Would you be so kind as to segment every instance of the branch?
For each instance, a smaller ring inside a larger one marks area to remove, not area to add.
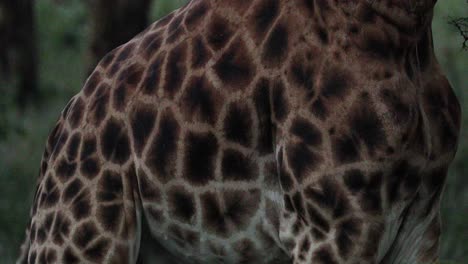
[[[458,18],[452,19],[449,23],[457,28],[457,29],[460,33],[463,39],[463,42],[462,47],[464,50],[468,50],[468,17],[461,17],[463,18]]]

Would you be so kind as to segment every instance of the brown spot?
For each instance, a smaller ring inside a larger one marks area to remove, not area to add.
[[[339,224],[337,228],[337,233],[335,239],[338,249],[340,255],[344,260],[350,255],[356,243],[359,239],[361,232],[362,226],[362,222],[357,219],[349,219]]]
[[[65,250],[62,257],[62,262],[65,263],[73,264],[80,263],[80,260],[78,256],[73,250],[72,248],[68,246]],[[33,263],[32,261],[31,263]]]
[[[218,152],[218,148],[219,148],[217,139],[214,134],[208,133],[197,133],[191,132],[186,135],[185,141],[184,162],[184,174],[186,179],[191,183],[197,185],[203,185],[215,178],[214,177],[215,159]]]
[[[180,107],[185,117],[191,122],[200,122],[214,125],[217,121],[224,99],[223,95],[216,90],[204,76],[200,77],[192,77],[188,83],[188,85],[183,94],[180,103]]]
[[[288,163],[296,180],[300,183],[304,179],[308,177],[312,171],[316,170],[320,165],[322,161],[322,157],[309,149],[306,145],[300,143],[294,144],[291,143],[287,148],[287,155]]]
[[[110,247],[110,242],[107,240],[109,239],[101,238],[95,242],[88,247],[86,249],[84,252],[84,256],[89,260],[98,263],[102,263],[103,259],[107,255],[109,247]]]
[[[158,89],[160,84],[163,66],[165,60],[166,52],[160,52],[156,57],[151,63],[147,69],[142,85],[142,89],[144,94],[151,95],[155,94]]]
[[[186,223],[191,223],[194,217],[196,212],[195,201],[193,195],[184,188],[182,187],[175,187],[169,190],[167,194],[168,198],[168,203],[170,210],[170,216]]]
[[[273,114],[274,118],[278,121],[283,121],[287,116],[289,108],[289,104],[288,102],[284,84],[282,80],[278,79],[273,82],[272,101]]]
[[[156,175],[161,182],[165,183],[174,176],[177,156],[177,143],[179,139],[180,128],[171,111],[167,110],[161,114],[161,118],[160,116],[158,131],[152,143],[145,161],[146,165],[150,168],[153,174]]]
[[[78,151],[80,147],[81,143],[81,135],[79,132],[75,132],[70,139],[68,143],[67,150],[67,156],[68,160],[73,161],[75,160],[78,154]]]
[[[64,190],[62,194],[62,200],[67,203],[77,196],[77,194],[82,190],[83,186],[82,182],[78,179],[75,179],[69,183]]]
[[[96,89],[96,88],[101,81],[101,75],[98,71],[94,71],[91,75],[86,82],[84,87],[83,90],[84,94],[88,97],[91,96]]]
[[[360,159],[360,146],[356,140],[348,136],[344,135],[344,136],[332,138],[332,143],[335,161],[339,164],[350,163],[356,161]]]
[[[91,195],[88,189],[85,189],[79,193],[73,201],[73,202],[70,209],[76,221],[78,221],[87,217],[91,214],[92,207],[91,200]]]
[[[293,123],[291,127],[291,133],[298,137],[299,138],[305,143],[308,145],[313,147],[321,144],[322,142],[322,138],[320,130],[314,125],[313,126],[312,122],[302,118],[297,118]]]
[[[323,74],[321,80],[321,95],[328,99],[341,99],[348,93],[350,89],[353,85],[353,80],[349,73],[345,70],[337,66],[328,66],[328,67]]]
[[[127,59],[131,56],[133,52],[135,47],[135,43],[127,43],[116,50],[116,52],[119,52],[110,68],[107,73],[110,78],[113,78],[116,73],[120,71],[121,67]]]
[[[271,32],[266,41],[263,48],[262,55],[262,62],[268,67],[274,67],[280,65],[284,60],[287,55],[288,51],[289,41],[288,30],[286,26],[282,24],[277,24],[275,28]]]
[[[257,147],[256,147],[260,154],[268,154],[273,152],[273,136],[271,115],[270,96],[270,85],[267,79],[261,78],[256,86],[253,97],[254,103],[255,105],[257,118],[259,122],[259,126],[257,143]]]
[[[104,171],[102,176],[99,180],[98,185],[98,190],[96,198],[101,202],[118,202],[122,201],[123,197],[123,186],[122,179],[119,173],[108,170]]]
[[[253,78],[255,74],[255,66],[252,62],[249,52],[244,42],[241,38],[237,38],[237,39],[233,41],[227,50],[215,64],[214,69],[216,73],[224,85],[231,89],[236,90],[243,90],[249,85]]]
[[[48,174],[44,180],[44,187],[41,193],[40,194],[41,197],[40,202],[41,200],[40,207],[43,208],[41,207],[49,208],[56,205],[59,200],[60,196],[60,190],[57,185],[56,181],[52,175]]]
[[[87,121],[96,126],[99,126],[107,115],[108,108],[110,95],[110,91],[111,89],[109,85],[102,82],[97,89],[88,105],[87,116]]]
[[[123,164],[129,159],[130,155],[130,144],[127,130],[124,126],[121,121],[115,119],[111,119],[107,121],[107,122],[102,133],[101,138],[101,150],[104,157],[107,160],[117,164]]]
[[[393,42],[391,40],[388,35],[383,29],[375,27],[363,27],[360,33],[360,37],[357,44],[360,49],[368,55],[382,59],[388,59],[394,56],[395,47]]]
[[[224,47],[227,43],[232,37],[234,31],[231,26],[229,21],[223,17],[217,14],[212,14],[210,23],[208,26],[208,32],[206,33],[207,41],[214,50],[218,50]]]
[[[93,222],[89,221],[86,222],[81,224],[76,228],[74,234],[73,232],[72,240],[76,247],[82,249],[86,248],[90,243],[98,237],[99,233],[99,232],[97,228]]]
[[[183,82],[187,71],[186,62],[187,45],[185,41],[171,50],[166,65],[166,70],[164,88],[165,92],[172,98],[181,88]]]
[[[289,67],[288,76],[289,79],[296,89],[297,87],[308,94],[308,98],[312,98],[315,93],[314,85],[315,67],[316,67],[313,61],[317,58],[311,58],[312,54],[307,54],[302,52],[295,55],[292,59]]]
[[[266,33],[269,29],[275,20],[279,13],[279,5],[278,0],[263,0],[257,2],[253,8],[254,10],[250,20],[250,24],[254,25],[253,30],[254,28],[255,35],[257,42],[262,41]]]
[[[148,139],[155,126],[157,111],[153,105],[147,105],[137,104],[133,110],[130,116],[130,122],[132,130],[132,137],[134,144],[135,150],[140,157],[146,145]]]
[[[208,2],[202,1],[201,1],[196,4],[195,3],[197,2],[191,2],[195,5],[189,9],[185,18],[185,24],[188,30],[192,30],[203,21],[204,17],[206,17],[206,13],[207,13],[209,9],[209,5]]]
[[[132,64],[120,72],[118,79],[119,83],[117,87],[113,92],[113,108],[119,111],[124,111],[127,105],[132,98],[132,95],[135,93],[137,85],[138,85],[142,77],[143,71],[143,66],[136,64]]]
[[[64,183],[68,181],[74,174],[76,170],[77,165],[76,162],[69,162],[64,158],[62,158],[58,163],[56,169],[55,169],[57,177]]]
[[[159,31],[148,35],[143,39],[141,43],[140,48],[144,52],[144,56],[142,57],[149,59],[158,52],[161,46],[162,42],[162,37]]]
[[[69,235],[71,222],[68,217],[64,214],[60,212],[57,212],[54,224],[52,228],[51,235],[55,244],[57,245],[61,245]]]
[[[167,33],[168,36],[166,40],[167,43],[173,43],[177,41],[182,35],[185,31],[184,27],[183,27],[181,21],[182,23],[183,16],[184,15],[180,14],[173,19],[169,25]]]
[[[255,162],[249,157],[233,149],[229,149],[224,151],[222,162],[222,170],[223,180],[244,181],[248,181],[255,180],[258,176],[258,169]]]
[[[249,107],[244,103],[238,102],[236,103],[232,103],[228,108],[226,116],[224,120],[223,130],[225,138],[231,141],[242,145],[249,148],[252,144],[253,132],[252,130],[253,126],[252,114]]]
[[[192,68],[200,68],[206,65],[206,64],[211,57],[211,52],[206,46],[204,42],[202,36],[198,35],[193,39],[192,44],[192,50],[191,54],[192,56],[191,60]]]
[[[121,222],[124,212],[124,208],[122,203],[115,203],[117,204],[106,205],[102,205],[98,206],[96,213],[97,214],[97,218],[100,223],[102,228],[106,231],[108,232],[115,233],[117,232],[119,227],[120,227]]]
[[[83,118],[85,105],[83,99],[82,100],[79,96],[78,98],[76,98],[70,110],[70,114],[68,116],[68,120],[70,124],[70,125],[73,129],[77,127],[80,123],[82,119]]]

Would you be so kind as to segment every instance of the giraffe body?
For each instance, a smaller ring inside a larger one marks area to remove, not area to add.
[[[403,1],[376,2],[358,1],[282,1],[278,0],[234,1],[195,0],[154,24],[129,42],[107,55],[100,63],[81,92],[70,101],[49,138],[44,156],[21,261],[29,263],[135,263],[142,248],[141,234],[146,231],[180,263],[430,263],[437,259],[440,228],[438,205],[448,167],[455,153],[460,123],[460,107],[433,54],[430,24],[433,3],[414,6],[417,13],[409,13]]]

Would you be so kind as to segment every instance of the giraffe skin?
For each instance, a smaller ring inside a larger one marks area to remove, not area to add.
[[[105,56],[77,95],[72,98],[62,113],[46,144],[24,245],[18,263],[135,263],[148,247],[144,235],[156,242],[174,259],[169,263],[308,263],[319,264],[350,263],[433,263],[437,261],[440,232],[439,204],[448,168],[456,152],[460,123],[460,106],[434,55],[430,23],[435,1],[255,0],[251,1],[194,0],[155,23],[129,42]]]

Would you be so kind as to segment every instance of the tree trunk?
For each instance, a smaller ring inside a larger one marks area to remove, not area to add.
[[[24,107],[28,101],[32,100],[38,92],[37,77],[37,53],[35,29],[34,4],[34,0],[0,0],[0,81],[2,84],[0,91],[3,95],[8,94],[14,96],[16,102],[20,107]]]
[[[88,2],[91,18],[91,41],[89,54],[88,73],[92,71],[102,57],[113,49],[125,43],[147,27],[148,21],[149,11],[151,0],[89,0]]]

